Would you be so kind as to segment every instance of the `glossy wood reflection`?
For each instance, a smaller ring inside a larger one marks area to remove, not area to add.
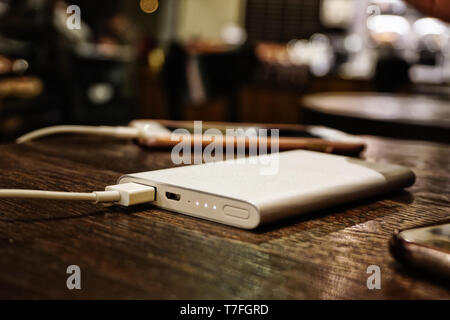
[[[370,160],[396,163],[411,167],[417,174],[417,183],[408,190],[308,215],[249,232],[145,206],[130,208],[109,207],[90,204],[32,200],[0,200],[0,298],[157,298],[168,299],[261,298],[314,299],[318,298],[359,299],[392,298],[450,298],[449,284],[431,277],[404,269],[395,262],[388,252],[388,241],[395,230],[449,219],[450,169],[450,147],[443,144],[393,140],[367,137],[368,147],[364,157]],[[143,149],[131,142],[100,138],[62,136],[40,140],[26,145],[0,145],[0,188],[31,188],[82,191],[99,190],[107,184],[113,184],[121,174],[171,167],[170,152]],[[72,264],[80,265],[82,272],[82,290],[66,289],[66,267]],[[367,267],[374,264],[380,266],[382,275],[382,290],[367,290]]]

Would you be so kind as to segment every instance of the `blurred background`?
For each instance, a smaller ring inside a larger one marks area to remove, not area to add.
[[[73,0],[69,2],[57,0],[0,0],[0,141],[7,142],[32,129],[59,124],[120,125],[139,118],[305,124],[320,124],[353,133],[449,142],[450,114],[450,74],[449,25],[437,19],[425,16],[400,0],[119,0]],[[70,29],[66,23],[75,13],[67,10],[70,5],[79,6],[80,28]]]

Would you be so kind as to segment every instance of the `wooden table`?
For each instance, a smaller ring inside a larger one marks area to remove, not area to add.
[[[401,164],[413,168],[417,175],[417,183],[409,190],[319,212],[253,231],[245,231],[153,208],[145,205],[133,208],[109,207],[87,203],[0,199],[0,298],[188,298],[311,299],[440,298],[450,299],[449,283],[409,270],[396,263],[388,252],[388,241],[395,230],[443,220],[450,218],[450,147],[444,144],[395,140],[367,137],[368,148],[364,157],[371,160]],[[0,145],[0,188],[34,188],[51,190],[84,191],[100,190],[107,184],[114,184],[120,174],[171,167],[170,152],[145,150],[131,142],[93,137],[62,136],[43,139],[26,145]],[[81,290],[67,290],[66,285],[66,267],[74,264],[81,267]],[[381,267],[382,290],[368,290],[366,286],[368,265],[377,265]]]
[[[302,98],[301,103],[303,109],[303,119],[306,123],[326,125],[352,133],[359,134],[367,134],[444,142],[448,142],[450,135],[450,101],[430,97],[422,95],[390,94],[384,94],[369,92],[328,92],[308,95]]]

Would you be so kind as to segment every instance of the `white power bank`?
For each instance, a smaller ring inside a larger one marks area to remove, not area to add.
[[[251,229],[270,222],[390,191],[413,185],[415,178],[414,173],[409,169],[402,166],[368,162],[353,158],[301,150],[296,150],[265,156],[278,165],[276,174],[261,174],[267,165],[260,162],[258,158],[246,158],[244,162],[235,160],[188,166],[138,173],[122,176],[118,183],[134,182],[156,187],[156,200],[151,204],[164,209],[245,229]]]

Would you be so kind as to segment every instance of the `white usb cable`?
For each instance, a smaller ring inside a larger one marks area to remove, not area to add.
[[[118,138],[138,138],[142,136],[142,130],[134,127],[116,126],[118,127],[108,126],[91,126],[69,125],[62,125],[60,126],[55,126],[39,129],[26,134],[20,137],[15,141],[18,143],[22,143],[46,136],[51,135],[65,133],[69,133],[88,134],[95,135],[112,136]]]
[[[119,126],[94,126],[72,125],[61,125],[48,127],[32,131],[18,138],[16,142],[20,144],[26,142],[46,136],[58,134],[69,133],[92,135],[111,136],[116,138],[133,139],[137,138],[138,139],[143,138],[150,139],[162,136],[166,137],[171,135],[171,131],[166,128],[162,125],[155,121],[149,121],[144,124],[135,127]]]
[[[89,193],[63,192],[20,189],[0,189],[0,198],[18,198],[41,199],[63,200],[82,201],[91,201],[95,203],[106,202],[115,203],[124,206],[129,206],[144,203],[149,203],[155,200],[156,192],[155,188],[153,187],[136,183],[126,183],[122,184],[107,186],[104,191],[96,191]]]
[[[89,193],[81,193],[50,191],[15,189],[0,189],[0,198],[19,198],[42,199],[84,201],[91,201],[95,203],[106,202],[115,203],[124,206],[128,206],[155,201],[156,191],[154,187],[144,185],[136,183],[125,183],[116,185],[107,186],[104,191],[96,191]],[[69,125],[54,126],[36,130],[22,136],[17,139],[17,143],[22,143],[46,136],[51,135],[65,133],[72,133],[111,136],[118,138],[149,138],[170,134],[170,131],[154,121],[140,127],[108,126],[91,126]]]

